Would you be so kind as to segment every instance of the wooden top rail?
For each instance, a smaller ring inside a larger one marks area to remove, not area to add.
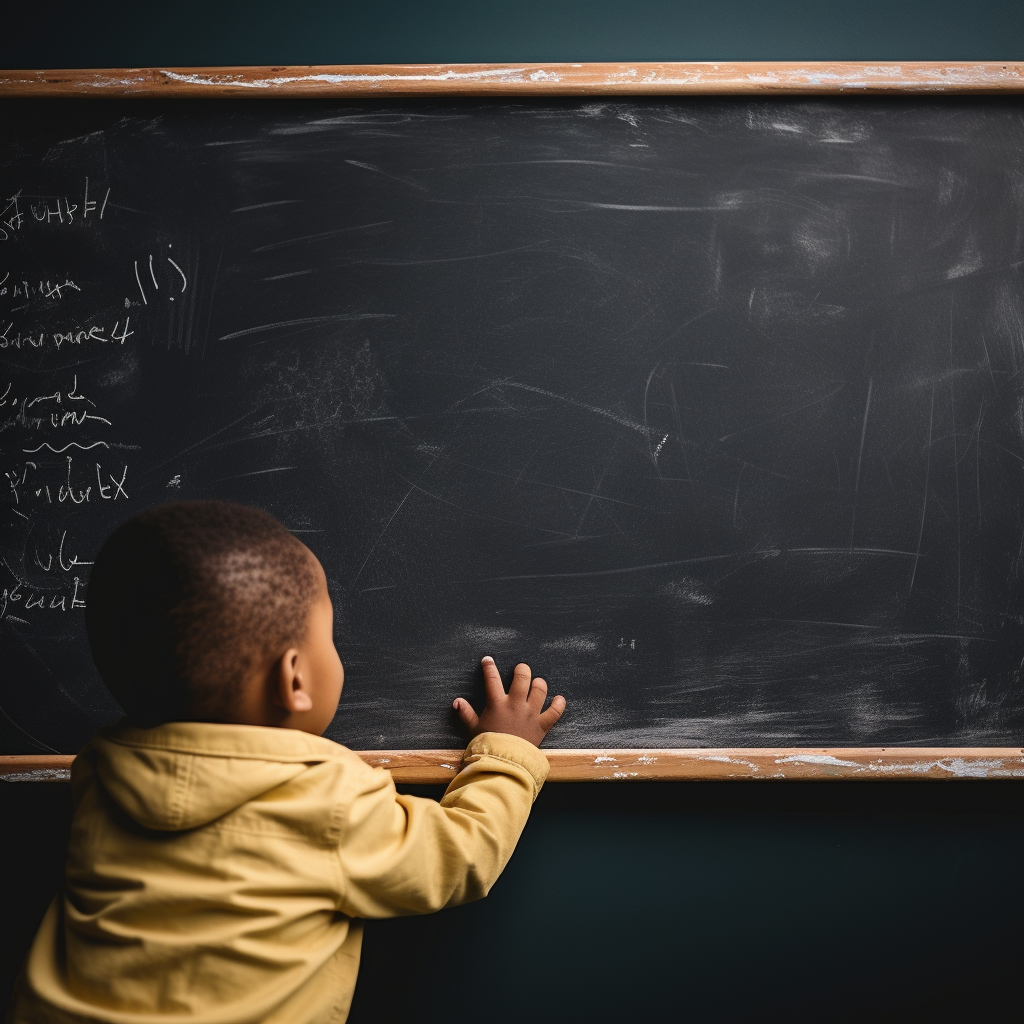
[[[935,92],[951,94],[1024,93],[1024,62],[738,62],[539,63],[420,65],[342,65],[51,70],[0,70],[0,97],[216,98],[319,98],[369,96],[390,97],[442,94],[476,96],[674,95],[679,94],[811,94]]]
[[[620,781],[829,780],[887,780],[1024,779],[1024,748],[745,748],[545,750],[551,766],[550,782]],[[396,782],[411,784],[447,784],[460,768],[462,750],[357,751],[368,765],[389,769]],[[69,779],[73,755],[0,756],[0,781],[58,781]]]

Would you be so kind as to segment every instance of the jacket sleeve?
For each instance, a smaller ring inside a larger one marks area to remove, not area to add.
[[[360,765],[357,792],[347,796],[340,823],[339,852],[342,876],[339,910],[352,917],[377,918],[430,912],[484,897],[506,865],[524,827],[534,801],[548,773],[548,760],[538,748],[518,737],[500,733],[482,733],[472,740],[464,755],[463,768],[449,786],[441,801],[398,794],[389,772]]]

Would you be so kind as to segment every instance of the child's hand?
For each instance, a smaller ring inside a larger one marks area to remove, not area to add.
[[[542,711],[547,695],[547,683],[541,678],[533,679],[529,666],[522,663],[516,666],[508,693],[504,689],[499,672],[492,657],[482,658],[486,697],[486,703],[479,717],[466,699],[456,698],[453,705],[472,737],[487,731],[501,732],[519,736],[538,746],[564,711],[566,702],[563,696],[555,696],[546,711]]]

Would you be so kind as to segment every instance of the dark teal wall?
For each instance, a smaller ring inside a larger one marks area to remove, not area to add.
[[[370,924],[352,1023],[481,1019],[498,1024],[622,1020],[771,1020],[807,1014],[831,1020],[1014,1019],[1020,1010],[1021,919],[1024,915],[1024,783],[840,784],[761,783],[550,786],[543,793],[512,864],[488,901],[429,918]],[[19,5],[0,20],[0,65],[8,67],[559,60],[1024,59],[1024,2],[795,2],[611,2],[607,0],[345,4],[308,2],[73,4]],[[0,912],[0,1002],[57,880],[70,803],[67,786],[0,784],[0,868],[7,883]]]
[[[1020,59],[1024,51],[1024,4],[1016,0],[782,0],[434,0],[381,0],[375,3],[348,3],[337,0],[223,0],[77,4],[54,0],[45,4],[9,3],[0,23],[0,64],[5,67],[77,67],[174,65],[595,60],[869,60]]]

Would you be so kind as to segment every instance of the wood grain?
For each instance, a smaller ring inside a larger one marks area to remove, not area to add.
[[[1024,779],[1024,748],[911,748],[739,748],[571,750],[545,750],[551,766],[550,782],[619,781],[832,780],[888,780]],[[459,772],[462,750],[357,751],[366,764],[390,770],[396,782],[415,784],[447,783]],[[69,778],[72,755],[0,756],[0,781],[53,781]]]
[[[696,62],[402,65],[350,65],[49,70],[0,70],[0,97],[72,97],[148,98],[243,97],[319,97],[447,95],[534,95],[805,94],[935,92],[946,93],[1024,93],[1024,62],[756,62],[730,63]]]

